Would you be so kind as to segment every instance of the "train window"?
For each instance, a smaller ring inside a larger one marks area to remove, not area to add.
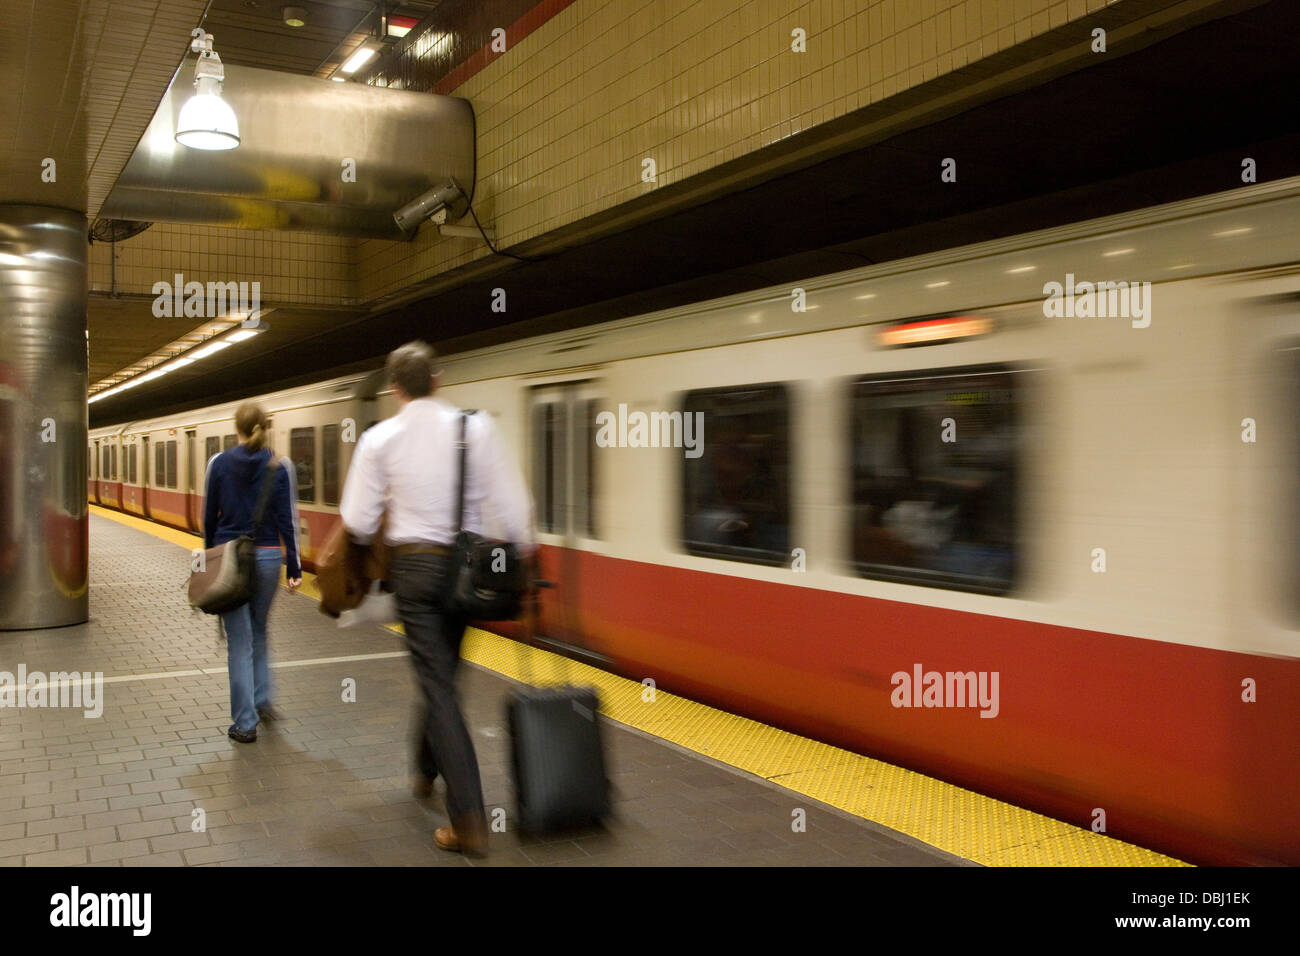
[[[340,454],[339,437],[339,426],[335,424],[326,424],[322,429],[322,504],[338,506],[339,500],[339,458]]]
[[[161,488],[165,486],[166,466],[166,443],[160,440],[155,446],[155,458],[153,482],[154,487]]]
[[[683,545],[690,554],[778,566],[790,561],[789,395],[785,384],[760,385],[691,391],[683,399],[683,427],[688,416],[703,423],[703,433],[695,432],[699,457],[690,457],[683,452]]]
[[[118,468],[118,448],[116,444],[111,445],[111,463],[110,480],[117,481],[119,477]]]
[[[297,488],[297,501],[311,503],[315,503],[315,428],[309,427],[290,430],[290,451],[289,456],[294,465]]]
[[[239,443],[237,435],[233,434],[228,434],[223,437],[222,444],[222,451],[228,450],[234,447]]]
[[[88,445],[88,477],[93,481],[95,477],[96,467],[96,457],[94,453],[93,445]]]
[[[111,475],[110,464],[110,452],[108,446],[103,446],[101,449],[100,474],[101,480],[109,480]]]
[[[538,388],[531,395],[530,430],[531,479],[536,511],[537,529],[542,532],[570,537],[596,538],[597,449],[595,440],[598,429],[596,419],[601,410],[601,402],[592,394],[590,382],[567,382]]]
[[[177,442],[174,440],[170,440],[165,443],[166,447],[166,477],[165,484],[167,488],[174,489],[178,488],[178,461]]]
[[[221,452],[221,439],[217,436],[210,436],[205,439],[204,464],[205,472],[207,464],[215,456]]]
[[[1015,582],[1018,553],[1019,404],[1023,397],[1024,375],[1000,365],[974,368],[875,376],[853,382],[851,426],[853,533],[853,559],[858,573],[864,577],[989,594],[1006,594]]]
[[[138,450],[137,445],[133,443],[128,447],[128,472],[127,479],[129,483],[133,485],[137,483],[137,454]]]

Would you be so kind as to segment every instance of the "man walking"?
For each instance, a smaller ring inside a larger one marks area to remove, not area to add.
[[[487,826],[478,767],[471,738],[455,698],[454,681],[466,619],[442,605],[454,532],[458,474],[459,409],[435,396],[440,377],[433,348],[418,340],[394,350],[386,362],[400,412],[364,432],[355,450],[340,507],[341,518],[349,534],[360,543],[370,543],[387,511],[385,541],[393,549],[389,575],[423,700],[417,714],[415,795],[429,797],[435,776],[443,775],[451,826],[435,829],[435,844],[444,849],[481,855],[487,848]],[[469,416],[466,432],[467,457],[464,504],[464,528],[485,534],[484,514],[495,515],[501,527],[497,534],[514,542],[523,557],[532,552],[531,503],[520,472],[486,412]]]

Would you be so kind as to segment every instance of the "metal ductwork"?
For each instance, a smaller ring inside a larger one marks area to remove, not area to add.
[[[240,146],[227,150],[199,150],[177,144],[174,138],[179,110],[193,93],[192,60],[182,66],[99,214],[105,218],[205,224],[254,229],[307,230],[362,237],[400,239],[413,234],[398,227],[394,214],[432,190],[443,190],[450,220],[463,215],[473,194],[475,171],[474,114],[468,100],[444,95],[392,90],[227,64],[222,95],[239,117]]]

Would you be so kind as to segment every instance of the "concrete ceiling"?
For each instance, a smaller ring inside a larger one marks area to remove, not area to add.
[[[87,211],[92,221],[137,144],[189,48],[190,31],[201,24],[219,38],[218,50],[226,62],[291,72],[325,75],[376,26],[380,5],[369,0],[299,0],[294,4],[308,10],[307,25],[296,29],[283,24],[280,0],[1,0],[0,5],[0,116],[6,117],[6,135],[0,139],[0,203],[35,203]],[[387,3],[389,10],[421,18],[435,11],[438,0]],[[42,180],[45,159],[55,160],[55,180]]]
[[[216,48],[226,63],[304,74],[325,76],[346,59],[366,36],[375,32],[381,6],[386,6],[389,14],[398,13],[421,19],[433,12],[441,0],[410,0],[383,4],[364,0],[236,0],[213,0],[203,25],[216,39]],[[291,27],[284,23],[282,11],[287,4],[306,10],[304,27]]]
[[[452,352],[838,270],[1231,188],[1243,154],[1257,158],[1261,182],[1300,174],[1300,112],[1277,105],[1300,101],[1299,26],[1290,0],[1187,3],[1197,14],[1183,22],[1144,28],[1145,48],[999,87],[979,100],[873,138],[864,134],[891,110],[924,113],[954,89],[986,83],[996,70],[1025,71],[1054,54],[1052,35],[1008,51],[1002,64],[987,61],[746,157],[645,198],[655,209],[625,205],[510,251],[540,259],[526,264],[493,257],[441,276],[368,310],[271,321],[276,334],[223,367],[207,363],[190,377],[170,376],[91,406],[91,424],[106,424],[250,395],[368,366],[394,345],[419,335]],[[926,189],[939,156],[962,155],[961,181],[948,190]],[[505,281],[528,295],[512,295],[510,327],[487,309],[490,288]],[[99,323],[92,317],[92,346]],[[1096,16],[1118,15],[1118,6]]]
[[[96,296],[88,312],[88,331],[94,346],[90,349],[89,382],[97,382],[176,341],[184,339],[195,329],[196,318],[153,317],[151,310],[152,297],[128,296],[117,298]],[[258,337],[259,348],[274,349],[289,346],[325,328],[354,321],[363,314],[360,310],[341,308],[286,307],[273,309],[264,316],[269,329]],[[192,385],[198,373],[183,369],[173,373],[182,386]],[[140,321],[141,313],[149,315],[149,321]]]
[[[0,115],[6,118],[6,135],[0,139],[0,202],[35,203],[88,211],[93,217],[128,159],[187,50],[190,31],[198,24],[207,0],[4,0],[0,5]],[[44,182],[41,175],[45,158],[55,160],[55,182]]]

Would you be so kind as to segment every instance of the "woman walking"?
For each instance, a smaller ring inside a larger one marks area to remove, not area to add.
[[[253,532],[254,514],[268,467],[276,468],[262,521],[255,533],[256,557],[251,600],[247,604],[221,615],[227,640],[232,723],[227,736],[239,742],[255,742],[258,721],[275,719],[267,644],[267,619],[278,584],[282,562],[287,565],[287,586],[292,592],[301,582],[297,527],[296,496],[293,469],[276,461],[268,445],[269,420],[261,406],[251,402],[241,405],[234,419],[240,443],[213,457],[208,466],[205,487],[204,532],[205,547],[210,548]]]

